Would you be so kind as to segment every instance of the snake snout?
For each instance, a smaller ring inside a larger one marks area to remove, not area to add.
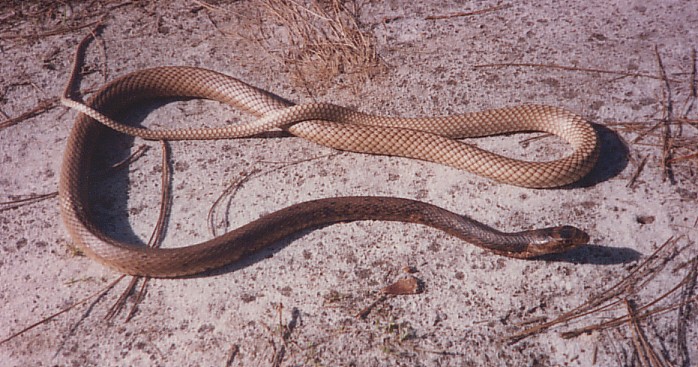
[[[590,240],[589,235],[585,232],[573,226],[566,225],[564,226],[552,228],[552,236],[558,241],[562,243],[566,243],[570,245],[580,245],[587,244]]]
[[[565,226],[553,227],[536,230],[542,235],[538,241],[530,243],[527,250],[533,257],[537,256],[564,252],[582,245],[587,244],[590,240],[589,234],[573,226]]]

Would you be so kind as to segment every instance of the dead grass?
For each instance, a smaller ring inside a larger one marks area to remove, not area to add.
[[[599,333],[618,343],[627,342],[634,353],[628,358],[639,360],[639,366],[670,366],[668,348],[674,352],[671,358],[676,365],[684,365],[690,358],[687,345],[686,331],[693,318],[692,314],[698,298],[695,293],[698,273],[698,256],[683,262],[667,271],[669,265],[681,259],[682,251],[695,244],[691,241],[680,237],[669,239],[618,283],[591,297],[589,301],[549,321],[536,323],[509,337],[509,341],[513,343],[551,328],[562,325],[570,326],[575,323],[585,323],[589,320],[605,320],[600,322],[574,328],[559,334],[564,339],[572,339],[586,334]],[[647,291],[649,283],[657,281],[663,282],[669,273],[675,275],[682,272],[686,273],[675,285],[659,295]],[[677,328],[671,332],[660,331],[653,319],[676,312],[675,324]],[[612,337],[605,334],[609,331],[617,332],[618,336]],[[667,346],[666,340],[674,340],[673,345]],[[627,333],[619,332],[622,327],[629,329]],[[657,280],[660,273],[664,275]],[[526,322],[521,325],[532,325]]]
[[[14,0],[3,2],[2,11],[0,15],[0,40],[9,41],[34,41],[46,37],[74,32],[94,26],[103,17],[111,11],[134,3],[129,0],[94,0],[89,2],[73,1],[53,1],[45,0],[23,1]],[[25,27],[28,23],[31,27]]]
[[[262,33],[270,33],[274,35],[267,40],[265,49],[279,57],[284,64],[290,66],[292,75],[296,84],[327,88],[340,75],[347,75],[363,79],[375,71],[382,65],[377,53],[375,37],[369,32],[365,30],[359,20],[359,6],[354,2],[346,2],[338,0],[300,2],[279,0],[257,0],[262,10],[260,26],[265,28]]]

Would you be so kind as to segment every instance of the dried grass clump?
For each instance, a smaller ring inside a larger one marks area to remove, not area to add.
[[[283,62],[290,66],[296,82],[310,83],[315,87],[328,85],[340,74],[358,76],[362,78],[369,75],[381,65],[376,49],[375,37],[368,31],[363,30],[358,18],[359,7],[354,3],[337,0],[319,1],[313,0],[306,4],[294,1],[282,0],[259,0],[264,10],[262,23],[270,27],[278,27],[270,30],[277,36],[272,38],[284,43],[275,47],[271,44],[269,50],[280,49]]]
[[[542,333],[550,328],[562,325],[570,326],[576,323],[588,323],[591,318],[592,324],[575,328],[560,334],[563,339],[570,339],[593,333],[600,333],[600,340],[610,338],[618,342],[627,342],[632,350],[631,355],[618,355],[614,348],[607,351],[616,353],[620,366],[622,358],[631,359],[625,363],[631,365],[633,360],[638,361],[639,366],[655,367],[682,366],[689,365],[691,355],[687,332],[695,322],[695,306],[698,302],[697,288],[698,270],[698,255],[686,261],[682,259],[683,251],[694,245],[693,241],[682,236],[668,239],[651,255],[645,259],[616,284],[591,297],[587,302],[549,321],[523,323],[528,327],[506,338],[512,344],[530,336]],[[662,316],[670,317],[675,312],[674,327],[669,331],[663,330],[652,320]],[[666,282],[667,274],[685,274],[676,284],[666,283],[658,289],[668,288],[663,293],[657,294],[657,285],[650,285],[651,282]],[[674,344],[673,350],[667,349],[665,340],[667,332],[671,335],[668,339]],[[672,270],[667,271],[670,264],[675,264],[680,261]],[[629,331],[618,330],[623,328],[629,329]],[[656,279],[662,273],[661,280]]]

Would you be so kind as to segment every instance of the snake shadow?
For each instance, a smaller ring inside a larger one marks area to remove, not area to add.
[[[143,235],[135,232],[133,224],[134,218],[141,211],[154,206],[160,206],[161,199],[167,200],[171,204],[174,198],[171,191],[168,197],[162,198],[159,193],[145,196],[136,193],[142,186],[152,186],[152,182],[145,181],[155,181],[160,185],[161,177],[159,167],[139,163],[137,159],[131,160],[139,145],[139,139],[115,131],[106,127],[102,127],[94,147],[88,180],[88,196],[89,210],[94,222],[105,235],[120,242],[142,247],[146,246]],[[191,100],[190,98],[163,98],[136,103],[130,107],[128,112],[112,116],[125,125],[143,127],[143,122],[152,111],[173,102]],[[226,268],[227,272],[236,270],[272,256],[272,254],[288,245],[314,229],[310,229],[289,237],[245,258],[240,262]],[[167,237],[168,229],[171,224],[170,215],[171,205],[164,205],[167,210],[161,231],[161,238]],[[170,158],[166,163],[170,172],[174,172],[174,160],[169,151],[169,145],[165,145]],[[271,131],[269,137],[284,137],[293,135],[280,131]],[[156,146],[149,144],[146,154],[161,154]],[[169,175],[166,185],[173,187],[173,175]],[[156,226],[156,218],[148,218],[152,226]],[[259,138],[267,138],[266,134],[260,134]],[[203,277],[211,274],[203,272]]]
[[[128,172],[150,169],[128,159],[136,152],[138,141],[134,137],[103,127],[95,144],[90,171],[88,199],[90,210],[101,230],[110,237],[122,242],[141,245],[145,245],[142,237],[135,233],[129,220],[139,208],[129,208],[129,199],[139,186],[150,184],[141,180],[133,182],[133,175]],[[111,117],[128,126],[145,127],[143,123],[151,112],[170,103],[193,100],[197,98],[175,97],[163,97],[134,103],[124,112],[118,113]],[[258,134],[253,138],[293,137],[284,131],[271,131]],[[160,171],[155,170],[149,174],[136,175],[146,180],[161,180]],[[174,172],[173,158],[169,151],[169,145],[165,144],[170,158],[166,163],[170,172]],[[166,238],[169,220],[164,220],[161,236]],[[159,205],[160,196],[153,196],[152,202],[140,206]],[[149,154],[159,154],[150,143]],[[173,176],[169,175],[167,184],[171,188],[173,184]],[[289,103],[292,103],[269,92],[259,90]],[[174,198],[171,196],[163,198],[171,203]],[[171,210],[171,205],[166,205],[167,210]],[[169,211],[164,215],[169,218]],[[112,167],[121,164],[117,169]]]
[[[89,197],[90,211],[101,231],[110,237],[121,242],[142,246],[146,245],[142,237],[135,233],[131,222],[136,214],[147,207],[160,206],[160,200],[166,200],[168,205],[163,206],[167,211],[163,214],[166,219],[161,229],[161,238],[167,237],[170,212],[173,198],[171,191],[169,196],[162,198],[159,193],[142,199],[142,196],[134,194],[142,186],[150,186],[152,180],[161,185],[161,168],[174,172],[173,161],[169,144],[164,144],[168,154],[167,167],[138,164],[138,158],[134,156],[139,148],[138,141],[134,137],[120,133],[103,126],[93,154],[89,180]],[[143,127],[142,123],[150,112],[168,103],[175,101],[175,99],[164,99],[135,104],[131,111],[114,116],[118,121],[130,126]],[[145,149],[141,154],[162,154],[151,144],[144,144]],[[129,198],[137,196],[139,201],[129,208]],[[173,175],[169,175],[166,183],[171,189],[173,185]],[[156,219],[146,219],[152,221],[152,226],[156,226]],[[144,199],[151,199],[147,204]]]
[[[629,150],[628,146],[619,135],[617,132],[603,125],[593,123],[592,124],[598,135],[600,144],[599,158],[593,169],[584,177],[580,180],[562,188],[572,188],[589,187],[611,179],[619,174],[627,167],[629,160]]]
[[[615,247],[592,244],[578,247],[563,253],[539,256],[535,260],[550,262],[564,262],[576,264],[607,265],[614,265],[628,263],[636,261],[642,258],[643,254],[637,250],[627,247]]]
[[[629,263],[636,261],[642,258],[643,254],[631,248],[623,247],[615,247],[590,244],[570,250],[564,253],[541,256],[533,259],[520,261],[544,262],[548,262],[552,263],[557,262],[577,264],[602,265],[615,265]],[[271,258],[277,253],[289,246],[309,233],[333,225],[329,224],[318,227],[301,231],[294,234],[272,244],[266,248],[252,254],[247,255],[235,263],[201,273],[185,277],[186,278],[197,278],[215,276],[235,272]],[[465,242],[464,245],[470,245]]]

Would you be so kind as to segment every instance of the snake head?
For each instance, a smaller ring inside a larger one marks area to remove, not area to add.
[[[559,226],[540,229],[536,230],[536,238],[532,239],[527,248],[527,257],[534,257],[551,254],[562,253],[582,245],[587,244],[590,240],[589,234],[573,226]]]

